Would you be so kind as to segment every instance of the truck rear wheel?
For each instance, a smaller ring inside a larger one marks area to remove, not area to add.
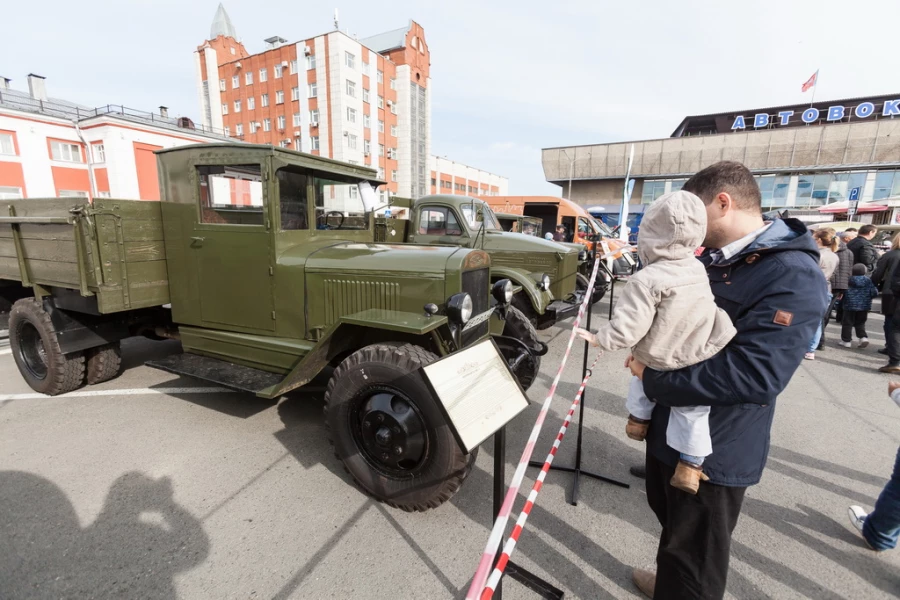
[[[407,511],[424,511],[439,506],[454,495],[471,470],[477,452],[466,455],[458,445],[432,393],[426,384],[422,367],[436,360],[437,356],[416,345],[375,344],[363,348],[347,357],[334,372],[327,386],[324,410],[331,443],[337,456],[360,487],[378,500]]]
[[[602,279],[602,274],[598,273],[590,304],[595,304],[601,300],[605,294],[606,290],[606,286]],[[576,290],[586,292],[590,281],[588,277],[580,273],[576,273]]]
[[[112,379],[118,376],[121,371],[121,349],[119,341],[90,349],[86,351],[86,382],[90,385],[98,384]]]
[[[503,333],[503,336],[517,339],[536,352],[543,352],[544,346],[537,336],[537,332],[532,324],[519,309],[513,306],[508,306]],[[528,390],[536,378],[540,370],[541,359],[539,355],[530,354],[524,357],[517,367],[513,369],[513,373],[523,390]],[[497,339],[497,344],[508,363],[522,354],[523,349],[517,344],[501,339]]]
[[[63,394],[81,387],[84,383],[85,367],[84,352],[75,352],[67,355],[62,353],[49,315],[40,302],[30,298],[17,300],[10,311],[9,326],[10,345],[14,359],[21,374],[30,387],[40,393],[51,395]]]

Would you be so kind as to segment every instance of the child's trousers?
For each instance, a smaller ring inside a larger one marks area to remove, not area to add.
[[[695,406],[691,407],[672,407],[667,429],[667,444],[672,448],[682,454],[699,457],[706,457],[712,453],[708,419],[710,411],[710,406]],[[630,415],[643,420],[649,420],[656,404],[644,394],[642,383],[639,378],[633,377],[630,383],[626,406]]]

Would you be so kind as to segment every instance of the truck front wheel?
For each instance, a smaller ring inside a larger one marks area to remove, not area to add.
[[[324,411],[331,441],[337,456],[360,487],[378,500],[407,511],[424,511],[439,506],[455,494],[471,470],[477,452],[466,455],[456,442],[435,398],[426,383],[422,367],[437,359],[436,355],[416,345],[375,344],[360,349],[346,358],[334,372],[327,386]]]
[[[541,360],[540,355],[545,352],[545,347],[540,341],[533,325],[520,310],[513,306],[508,306],[502,337],[513,338],[520,341],[535,352],[531,354],[524,354],[524,349],[518,344],[501,338],[497,339],[497,344],[506,361],[516,365],[513,369],[513,373],[523,390],[527,391],[536,378],[540,370]],[[521,356],[521,360],[517,360]]]
[[[53,396],[75,390],[83,385],[85,372],[85,359],[83,351],[63,355],[60,349],[50,317],[39,301],[29,298],[16,301],[10,313],[9,324],[10,345],[14,359],[21,374],[30,387],[37,392]]]

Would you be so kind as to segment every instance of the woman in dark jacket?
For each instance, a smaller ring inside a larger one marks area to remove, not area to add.
[[[835,253],[839,259],[839,263],[830,280],[833,295],[832,304],[837,310],[836,320],[841,323],[842,317],[842,311],[840,307],[840,301],[846,291],[849,287],[849,281],[854,262],[853,253],[846,245],[843,238],[839,238],[839,248]],[[826,314],[826,323],[830,315],[831,307]]]
[[[884,330],[886,343],[890,339],[892,316],[895,311],[896,299],[891,289],[890,284],[894,272],[900,261],[900,234],[896,234],[892,241],[891,250],[882,255],[878,260],[872,279],[873,284],[881,290],[881,313],[885,315]],[[877,351],[883,354],[887,354],[887,347]]]

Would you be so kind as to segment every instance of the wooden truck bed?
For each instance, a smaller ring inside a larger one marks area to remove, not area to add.
[[[159,202],[106,199],[96,199],[93,205],[81,198],[33,198],[0,202],[0,280],[19,281],[26,287],[38,286],[49,292],[51,287],[75,290],[85,297],[96,297],[98,311],[103,314],[162,305],[169,302],[169,293],[161,211]]]

